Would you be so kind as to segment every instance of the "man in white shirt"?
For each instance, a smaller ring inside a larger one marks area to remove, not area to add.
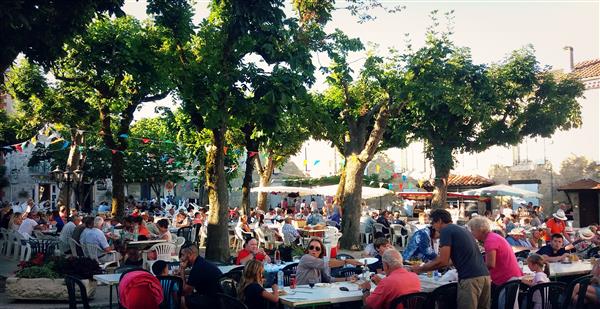
[[[20,233],[27,239],[31,238],[34,229],[41,229],[42,227],[33,219],[33,215],[32,213],[28,213],[26,218],[23,221],[19,227],[18,232]]]

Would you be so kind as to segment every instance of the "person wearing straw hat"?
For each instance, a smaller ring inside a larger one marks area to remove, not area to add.
[[[576,250],[578,255],[586,255],[588,251],[592,248],[596,247],[592,241],[595,235],[593,231],[589,228],[583,228],[578,231],[577,236],[578,234],[577,238],[573,243],[573,245]]]
[[[548,236],[556,234],[562,234],[566,240],[570,242],[570,238],[566,231],[566,224],[567,218],[563,209],[558,209],[552,216],[552,218],[549,218],[546,222],[546,234],[547,236],[546,241],[550,241]]]
[[[507,242],[512,246],[517,247],[522,247],[531,248],[532,246],[528,239],[526,237],[526,230],[521,227],[516,227],[509,232],[507,237],[506,238]]]

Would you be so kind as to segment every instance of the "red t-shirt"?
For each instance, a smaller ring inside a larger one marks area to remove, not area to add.
[[[552,234],[556,234],[556,233],[565,235],[564,234],[564,232],[566,228],[566,224],[565,221],[559,220],[559,222],[558,222],[553,218],[549,218],[546,223],[546,227],[550,229],[551,233],[550,235],[546,235],[546,239],[548,242],[551,238]]]
[[[389,308],[391,301],[400,296],[421,291],[421,286],[417,275],[413,272],[409,272],[403,268],[398,268],[386,277],[382,279],[375,289],[367,298],[365,302],[369,308]]]
[[[236,259],[236,264],[239,265],[242,263],[240,261],[248,256],[248,255],[252,254],[249,250],[243,249],[238,253],[238,255]],[[265,258],[267,256],[261,253],[259,253],[255,255],[255,259],[262,262]]]

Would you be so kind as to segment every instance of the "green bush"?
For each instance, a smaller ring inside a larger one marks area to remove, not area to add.
[[[21,278],[44,278],[55,279],[61,277],[54,270],[47,266],[31,266],[18,271],[16,274],[16,277]]]

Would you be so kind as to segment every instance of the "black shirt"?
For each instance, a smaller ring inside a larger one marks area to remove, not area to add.
[[[489,272],[485,264],[481,253],[475,239],[469,231],[455,224],[449,224],[440,230],[440,248],[446,246],[450,246],[451,250],[450,257],[458,273],[459,280],[473,278],[483,276],[488,276]]]
[[[377,269],[379,269],[383,270],[382,258],[381,255],[378,254],[374,257],[378,259],[378,261],[368,265],[369,271],[373,272],[377,272]]]
[[[222,274],[218,267],[202,258],[201,256],[198,256],[195,262],[192,267],[190,274],[188,278],[188,284],[194,287],[196,291],[200,294],[211,295],[221,292],[219,284],[219,279]]]
[[[244,291],[245,300],[244,302],[248,309],[261,309],[265,308],[265,301],[267,300],[262,297],[262,292],[265,290],[262,286],[255,282],[247,286]]]
[[[549,257],[554,257],[561,256],[567,252],[564,248],[560,248],[555,254],[554,250],[551,245],[546,245],[542,247],[537,251],[537,254],[541,255],[545,255]]]

